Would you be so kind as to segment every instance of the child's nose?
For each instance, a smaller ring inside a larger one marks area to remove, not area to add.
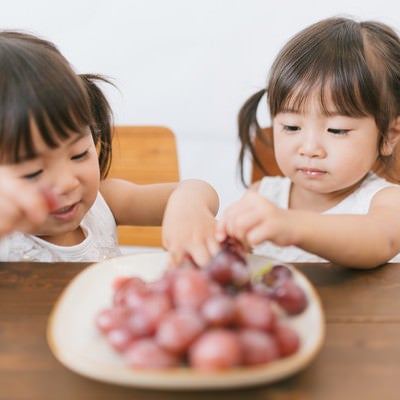
[[[319,134],[316,132],[308,132],[302,136],[302,140],[299,151],[302,156],[313,158],[322,157],[325,155],[325,150]]]
[[[55,169],[53,173],[50,179],[51,179],[50,186],[57,195],[64,195],[69,193],[76,189],[79,185],[79,181],[75,175],[72,171],[65,167]]]

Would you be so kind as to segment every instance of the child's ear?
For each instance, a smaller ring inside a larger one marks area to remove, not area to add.
[[[381,154],[384,156],[390,156],[393,152],[397,144],[399,143],[400,139],[400,115],[393,120],[393,121],[390,126],[388,131],[387,136],[381,150]]]

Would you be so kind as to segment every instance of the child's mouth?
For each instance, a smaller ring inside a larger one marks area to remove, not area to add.
[[[55,218],[59,220],[66,221],[72,220],[75,216],[77,212],[79,204],[79,202],[78,202],[71,205],[59,208],[51,213],[51,215]]]
[[[308,168],[299,168],[300,172],[309,177],[318,177],[326,174],[326,171],[318,170],[320,169]]]

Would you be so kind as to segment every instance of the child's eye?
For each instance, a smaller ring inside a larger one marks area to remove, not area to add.
[[[301,129],[299,128],[301,127],[289,125],[284,125],[283,128],[283,130],[291,132],[295,132]]]
[[[71,160],[77,160],[85,158],[88,154],[89,153],[87,149],[86,151],[83,152],[71,157]]]
[[[351,130],[347,129],[336,129],[330,128],[329,127],[328,132],[331,133],[335,135],[342,135],[346,134]]]
[[[23,176],[23,179],[32,180],[38,177],[43,171],[44,170],[39,170],[34,172]]]

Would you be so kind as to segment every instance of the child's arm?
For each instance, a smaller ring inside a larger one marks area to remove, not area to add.
[[[47,217],[50,210],[54,204],[49,204],[55,201],[50,198],[51,194],[44,193],[32,183],[20,178],[31,171],[31,162],[25,162],[23,166],[0,166],[0,237],[15,231],[19,231],[31,233],[43,223]]]
[[[117,225],[163,225],[163,244],[170,253],[172,265],[180,265],[186,257],[191,257],[198,265],[203,265],[218,247],[214,234],[215,226],[215,217],[219,204],[218,196],[213,188],[205,182],[198,180],[187,180],[180,183],[174,183],[139,185],[127,181],[116,179],[108,179],[101,182],[101,192],[114,215]]]
[[[400,252],[400,188],[391,187],[382,190],[376,194],[371,204],[369,213],[365,215],[326,215],[316,212],[301,210],[285,210],[278,208],[265,198],[254,192],[249,192],[239,201],[230,206],[223,215],[217,227],[217,236],[219,240],[226,234],[236,237],[252,246],[256,245],[268,240],[280,246],[294,245],[338,264],[356,268],[372,268],[386,262]]]

